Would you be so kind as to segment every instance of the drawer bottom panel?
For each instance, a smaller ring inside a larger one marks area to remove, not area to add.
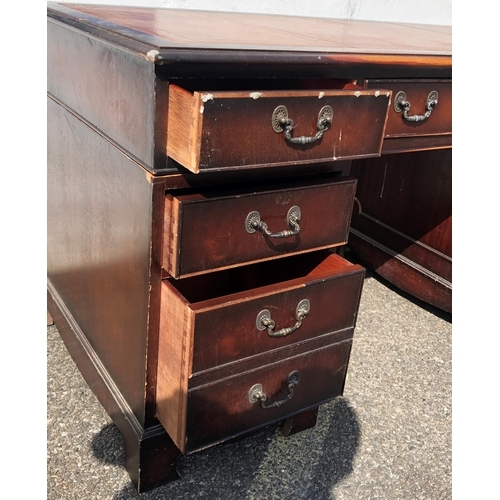
[[[188,399],[187,430],[185,452],[192,452],[298,413],[303,410],[328,401],[342,394],[352,341],[348,340],[294,357],[208,385],[189,390]],[[266,397],[265,405],[274,406],[270,408],[263,408],[259,400],[252,402],[250,395],[252,388],[256,388],[256,394],[263,393]],[[290,393],[288,389],[289,375],[298,373],[299,380]]]

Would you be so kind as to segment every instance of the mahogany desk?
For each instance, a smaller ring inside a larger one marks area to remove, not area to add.
[[[243,14],[49,3],[48,12],[48,308],[65,343],[82,374],[124,436],[127,471],[140,492],[175,477],[175,458],[251,432],[272,422],[282,422],[284,436],[315,425],[318,406],[342,394],[365,270],[343,259],[341,250],[346,243],[369,266],[399,287],[448,312],[451,306],[451,27]]]

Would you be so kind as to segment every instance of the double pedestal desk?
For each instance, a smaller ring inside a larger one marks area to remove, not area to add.
[[[229,13],[49,3],[48,14],[48,309],[74,361],[124,437],[127,471],[139,491],[145,491],[175,477],[175,458],[246,434],[274,422],[282,422],[284,436],[314,426],[319,405],[342,395],[365,272],[363,266],[346,261],[341,250],[347,243],[359,260],[405,291],[443,310],[451,311],[451,75],[450,28],[444,27]]]

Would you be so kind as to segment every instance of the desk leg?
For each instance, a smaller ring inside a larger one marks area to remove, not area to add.
[[[119,430],[124,442],[125,454],[125,468],[138,492],[144,492],[179,477],[176,470],[176,459],[182,454],[159,423],[144,429],[131,411],[123,404],[121,395],[115,390],[110,389],[110,385],[106,381],[106,376],[100,371],[80,340],[79,336],[71,324],[70,318],[64,314],[58,302],[48,290],[48,310],[68,351],[83,377]]]
[[[284,423],[281,431],[282,435],[286,437],[302,431],[315,426],[319,407],[315,407],[315,408],[302,412],[294,416],[287,418]]]

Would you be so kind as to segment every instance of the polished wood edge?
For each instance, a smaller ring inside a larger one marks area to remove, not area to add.
[[[174,462],[180,452],[175,446],[161,425],[157,424],[146,429],[140,423],[112,381],[109,375],[98,359],[95,353],[50,281],[48,279],[47,292],[47,308],[54,320],[55,325],[69,353],[86,382],[114,423],[120,432],[124,442],[125,452],[125,468],[132,482],[138,491],[146,491],[176,477]],[[157,463],[165,465],[158,469]]]
[[[452,313],[452,283],[433,273],[407,258],[397,253],[362,233],[351,228],[348,247],[361,261],[365,265],[387,280],[401,290],[408,293],[416,298],[448,313]]]

